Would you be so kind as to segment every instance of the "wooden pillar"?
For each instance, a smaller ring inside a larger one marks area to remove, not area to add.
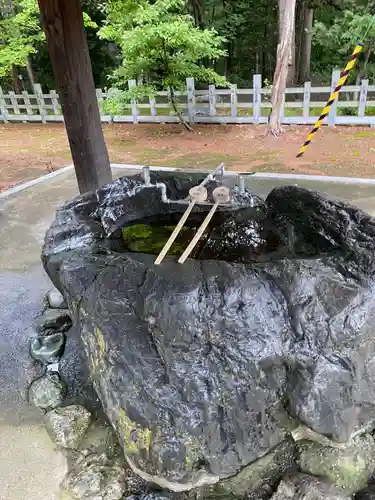
[[[111,181],[111,173],[108,154],[104,139],[89,55],[80,0],[38,0],[54,74],[61,100],[65,124],[80,192],[92,191]]]

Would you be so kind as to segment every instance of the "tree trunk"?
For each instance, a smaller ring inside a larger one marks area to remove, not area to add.
[[[174,89],[171,85],[169,88],[169,94],[170,102],[174,111],[178,117],[180,121],[180,122],[189,132],[193,132],[193,128],[187,123],[183,115],[183,113],[178,107],[178,105],[176,101]]]
[[[34,71],[32,65],[31,57],[29,56],[27,57],[26,66],[28,76],[31,86],[32,89],[35,83],[36,83],[35,78]]]
[[[304,34],[304,22],[305,4],[307,0],[297,0],[296,5],[296,79],[298,83],[301,83],[301,62],[303,46]]]
[[[291,52],[292,43],[295,21],[295,10],[296,0],[279,0],[279,43],[277,49],[276,67],[274,74],[271,103],[272,109],[269,126],[270,132],[277,137],[282,131],[281,122],[281,114],[284,98]]]
[[[15,65],[12,65],[12,80],[14,92],[17,94],[21,94],[22,88],[21,89],[21,84],[19,79],[19,75],[17,69]]]
[[[289,58],[288,71],[287,82],[287,86],[293,86],[296,82],[296,35],[295,24],[293,27],[293,32],[292,36],[290,54]]]
[[[301,62],[300,77],[300,81],[303,82],[310,81],[311,56],[312,42],[312,34],[313,24],[314,10],[310,8],[306,5],[306,8],[304,18],[304,29],[303,44]]]
[[[80,0],[38,0],[52,65],[62,104],[64,119],[79,187],[81,193],[93,191],[112,180],[108,154],[104,139],[87,43]]]

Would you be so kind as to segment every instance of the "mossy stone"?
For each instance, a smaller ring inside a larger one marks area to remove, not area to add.
[[[364,435],[357,438],[345,448],[341,449],[321,445],[317,443],[307,442],[302,443],[299,447],[299,464],[302,472],[318,477],[343,491],[348,495],[353,494],[366,487],[370,478],[375,470],[375,442],[373,437],[369,435]]]

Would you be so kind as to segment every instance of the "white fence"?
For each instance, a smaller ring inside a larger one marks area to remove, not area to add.
[[[262,88],[262,75],[253,75],[253,89],[241,89],[233,86],[229,89],[216,88],[211,84],[207,90],[195,90],[194,78],[187,78],[186,92],[175,92],[187,120],[191,123],[226,123],[231,124],[247,123],[254,124],[267,123],[270,110],[270,89]],[[25,91],[20,94],[12,92],[5,93],[0,89],[0,122],[62,122],[63,118],[57,92],[52,90],[48,93],[43,93],[40,84],[35,84],[33,95]],[[327,125],[368,125],[375,126],[375,85],[369,85],[369,80],[363,80],[359,86],[346,86],[340,94],[340,99],[333,106],[327,120]],[[286,89],[283,110],[283,124],[314,124],[325,104],[340,75],[339,71],[333,71],[331,87],[314,87],[307,81],[304,86]],[[102,113],[102,122],[133,123],[171,123],[179,121],[172,111],[167,92],[157,92],[156,98],[129,104],[129,113],[122,116],[113,116]],[[97,89],[99,103],[107,98],[107,91]],[[135,86],[135,80],[130,80],[128,85]]]

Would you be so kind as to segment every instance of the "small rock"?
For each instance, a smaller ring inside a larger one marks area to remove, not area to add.
[[[72,406],[63,407],[52,410],[45,415],[45,422],[48,433],[54,443],[65,448],[69,448],[76,449],[90,425],[91,421],[91,414],[83,407],[79,405],[70,405]]]
[[[65,476],[60,486],[61,498],[65,500],[120,500],[126,490],[125,476],[123,467],[118,463],[109,459],[105,454],[98,455],[96,454],[90,454],[80,458],[73,469]]]
[[[298,474],[298,475],[284,479],[280,484],[275,494],[273,495],[271,500],[350,500],[350,496],[346,496],[341,493],[330,486],[313,477],[302,474]]]
[[[30,346],[30,353],[32,357],[36,360],[40,361],[45,364],[49,364],[58,362],[64,350],[65,338],[64,334],[61,332],[57,332],[50,335],[43,336],[39,336],[32,340]]]
[[[62,404],[66,393],[66,389],[65,385],[61,380],[58,374],[54,373],[48,373],[36,380],[30,385],[28,395],[29,393],[29,401],[37,407],[44,410],[49,410],[57,407]]]
[[[49,308],[39,317],[36,323],[36,330],[39,332],[43,332],[50,329],[54,330],[58,330],[64,332],[71,328],[72,324],[72,319],[71,321],[69,310],[65,309],[53,309]]]
[[[61,293],[56,289],[53,289],[48,292],[46,297],[49,307],[55,309],[65,309],[67,308],[67,304],[65,299]]]
[[[288,472],[296,469],[295,445],[292,439],[289,438],[280,444],[272,451],[249,465],[242,468],[237,474],[225,479],[214,485],[201,490],[203,498],[209,498],[213,500],[219,498],[223,499],[236,497],[237,498],[261,498],[274,490],[275,485],[277,485],[283,476]]]
[[[321,445],[317,443],[307,442],[300,446],[300,452],[299,465],[302,472],[319,477],[333,486],[343,491],[349,496],[357,492],[366,487],[375,470],[375,439],[370,435],[364,435],[354,439],[349,445],[342,449],[331,447]]]

